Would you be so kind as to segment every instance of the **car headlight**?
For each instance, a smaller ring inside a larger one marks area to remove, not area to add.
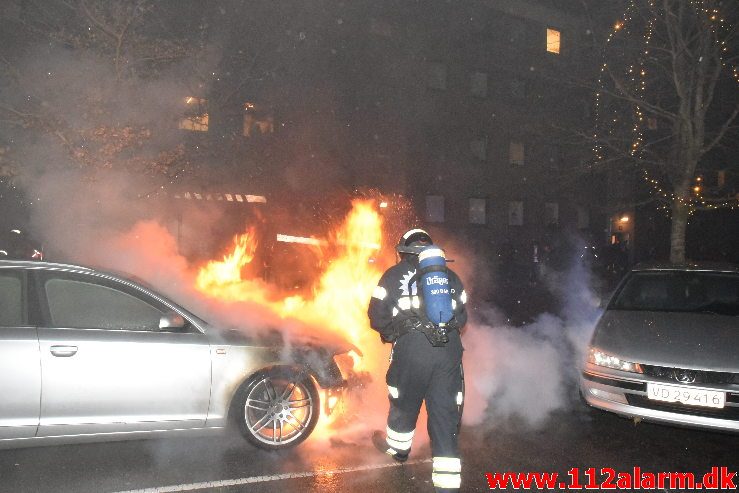
[[[590,348],[588,355],[588,362],[600,366],[624,371],[638,373],[643,373],[641,366],[637,363],[630,362],[622,360],[619,358],[594,348]]]

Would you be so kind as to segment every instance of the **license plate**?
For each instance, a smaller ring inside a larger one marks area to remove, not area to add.
[[[688,387],[686,386],[670,385],[648,382],[647,385],[647,393],[649,399],[667,402],[676,402],[688,405],[717,408],[723,408],[725,404],[725,393],[720,391]]]

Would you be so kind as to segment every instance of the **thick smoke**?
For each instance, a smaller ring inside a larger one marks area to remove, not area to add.
[[[554,412],[568,408],[577,397],[576,382],[584,351],[600,312],[589,268],[577,257],[566,272],[546,271],[543,280],[557,300],[558,312],[539,314],[533,323],[515,326],[493,304],[474,302],[476,280],[472,273],[482,271],[475,267],[474,257],[462,256],[454,265],[469,282],[472,299],[469,324],[463,337],[466,395],[463,423],[470,425],[502,426],[514,422],[535,427],[543,424]],[[497,282],[494,277],[486,282]]]

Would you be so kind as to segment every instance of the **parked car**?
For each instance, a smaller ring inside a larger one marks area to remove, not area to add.
[[[289,352],[282,347],[279,335],[272,340],[248,338],[238,332],[219,330],[146,286],[121,276],[80,266],[41,262],[0,260],[0,448],[86,441],[106,441],[189,433],[217,432],[234,422],[249,442],[264,449],[281,449],[299,444],[311,434],[321,413],[321,388],[325,405],[336,402],[345,383],[335,358],[352,347],[311,342],[296,344]]]
[[[588,405],[624,416],[670,424],[737,432],[739,428],[739,285],[739,267],[731,265],[637,266],[620,283],[595,328],[581,376],[581,392]]]

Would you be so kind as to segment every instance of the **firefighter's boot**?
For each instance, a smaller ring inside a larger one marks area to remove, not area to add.
[[[372,442],[375,448],[381,452],[389,455],[397,462],[402,464],[407,461],[408,457],[408,453],[400,453],[392,448],[387,442],[385,434],[379,430],[375,430],[372,435]]]

